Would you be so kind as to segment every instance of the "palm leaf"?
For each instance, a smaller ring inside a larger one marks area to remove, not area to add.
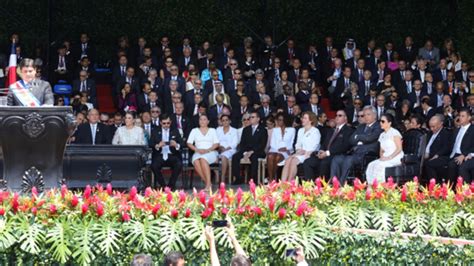
[[[93,225],[91,229],[93,233],[96,242],[102,254],[104,254],[108,257],[111,257],[120,247],[122,243],[122,238],[118,223],[114,222],[101,222]]]
[[[334,226],[345,227],[352,227],[352,226],[354,222],[354,210],[350,205],[346,205],[338,204],[329,210],[329,214],[332,222]]]
[[[294,221],[280,223],[275,225],[271,227],[271,233],[273,238],[270,244],[276,250],[276,254],[280,254],[283,258],[287,249],[299,247],[304,245],[304,240],[302,236],[298,232],[298,222]]]
[[[19,229],[19,238],[20,248],[25,251],[32,254],[37,254],[41,251],[41,247],[45,240],[44,229],[42,225],[38,223],[34,223],[34,221],[29,221],[26,217],[21,219]]]
[[[17,240],[15,235],[14,232],[11,220],[3,218],[0,218],[0,251],[4,251],[13,245],[16,241]]]
[[[427,231],[428,225],[428,223],[426,215],[419,209],[414,209],[409,215],[409,225],[412,232],[416,234],[423,234]]]
[[[46,241],[47,245],[51,245],[48,250],[52,253],[54,259],[61,263],[65,263],[68,261],[69,257],[72,253],[70,246],[71,246],[70,239],[71,231],[70,233],[70,228],[67,221],[61,220],[56,222],[54,226],[49,230],[46,236],[47,240]]]
[[[460,235],[462,227],[463,216],[465,215],[464,211],[455,212],[453,216],[447,219],[446,228],[447,230],[450,235],[455,237]]]
[[[129,246],[134,247],[144,252],[150,250],[157,242],[158,235],[160,231],[160,227],[158,225],[158,221],[156,220],[143,219],[143,222],[137,221],[136,220],[125,224],[125,230],[126,234],[125,241]]]
[[[362,208],[357,208],[356,212],[355,213],[355,219],[354,224],[355,222],[355,227],[362,229],[366,229],[370,227],[370,221],[369,212],[367,209],[360,207]]]
[[[374,226],[376,229],[386,231],[390,231],[392,227],[392,217],[390,212],[386,210],[382,209],[375,209],[373,213],[373,222]]]
[[[408,215],[404,212],[399,211],[395,213],[393,221],[395,230],[400,233],[407,231],[408,227]]]
[[[207,250],[208,248],[208,243],[204,234],[203,235],[204,227],[204,223],[197,218],[187,218],[182,220],[182,227],[188,240],[192,241],[194,247],[200,250]]]
[[[74,228],[75,228],[75,232],[73,237],[74,243],[74,251],[72,255],[77,262],[82,265],[89,265],[95,257],[93,250],[93,241],[94,241],[91,228],[91,223],[88,221],[82,221],[84,222],[77,223]]]
[[[156,232],[159,232],[159,238],[157,242],[159,246],[161,251],[166,254],[172,251],[185,251],[185,235],[181,226],[179,220],[173,220],[168,216],[162,216],[159,220],[159,225]]]
[[[444,229],[444,225],[445,223],[444,218],[441,213],[434,209],[430,215],[429,223],[428,227],[429,231],[430,234],[436,236],[440,235],[441,233]]]
[[[324,250],[324,246],[327,242],[324,240],[325,232],[321,226],[320,227],[316,220],[312,219],[304,224],[301,228],[300,232],[303,239],[303,244],[305,256],[310,259],[313,259],[319,257],[319,252]]]

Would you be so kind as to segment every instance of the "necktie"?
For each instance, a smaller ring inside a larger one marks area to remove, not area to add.
[[[194,110],[193,115],[197,115],[198,111],[198,104],[195,104],[195,106]]]
[[[292,108],[289,108],[289,114],[292,114],[293,112]]]
[[[317,107],[316,105],[312,105],[312,109],[313,113],[317,115],[318,114]]]
[[[336,138],[339,132],[339,127],[337,127],[334,132],[328,144],[327,150],[329,150],[333,142]]]
[[[180,129],[182,128],[181,120],[181,116],[178,115],[177,118],[177,128]]]
[[[64,68],[65,64],[64,63],[64,57],[62,56],[60,56],[59,68],[62,68],[60,69]]]
[[[366,81],[365,91],[365,95],[368,95],[370,88],[370,81]]]
[[[86,88],[85,81],[82,81],[81,83],[81,87],[80,92],[85,92],[86,90]]]
[[[125,76],[125,66],[121,66],[121,76]]]
[[[266,106],[264,109],[264,114],[266,118],[268,115],[268,109]]]
[[[252,126],[252,137],[254,135],[256,130],[256,126]]]
[[[363,79],[363,72],[360,68],[359,70],[359,81],[362,81]]]
[[[164,145],[162,149],[163,159],[164,160],[166,161],[168,158],[168,154],[170,153],[170,149],[169,145]],[[169,130],[163,130],[163,134],[162,141],[167,142],[169,141]]]
[[[446,70],[442,70],[442,79],[445,80],[446,80]]]
[[[92,145],[93,145],[97,144],[95,143],[96,137],[96,129],[97,125],[96,124],[92,124],[91,127],[92,141]]]

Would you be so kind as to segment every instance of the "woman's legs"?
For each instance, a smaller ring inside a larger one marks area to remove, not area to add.
[[[267,156],[266,160],[267,164],[268,176],[270,182],[274,177],[275,167],[274,161],[275,157],[275,154],[273,153],[269,153]]]
[[[297,167],[299,163],[299,162],[298,158],[294,157],[292,161],[290,162],[288,176],[289,180],[293,180],[296,177],[297,173]]]
[[[210,167],[208,163],[205,159],[200,159],[200,163],[203,175],[202,178],[205,183],[206,187],[206,190],[210,190],[212,188],[211,179],[211,172]]]
[[[222,176],[223,181],[225,184],[225,180],[228,174],[229,166],[229,161],[226,156],[221,155],[221,160]]]
[[[290,173],[290,168],[293,160],[297,160],[297,158],[293,156],[290,156],[285,162],[285,164],[282,171],[281,181],[287,181]]]
[[[203,171],[201,167],[200,160],[202,159],[198,159],[193,162],[194,169],[200,178],[202,179],[203,173]]]

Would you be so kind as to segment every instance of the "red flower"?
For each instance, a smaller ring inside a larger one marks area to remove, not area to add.
[[[235,212],[237,215],[241,215],[245,212],[245,208],[241,207],[238,207],[235,211]]]
[[[416,199],[418,202],[422,202],[425,198],[425,194],[422,192],[417,192],[416,195]]]
[[[401,196],[401,200],[402,202],[406,202],[407,198],[407,186],[405,185],[404,184],[402,189]]]
[[[456,189],[459,190],[461,190],[463,185],[463,177],[459,176],[457,179]]]
[[[204,205],[206,205],[206,193],[202,190],[201,190],[198,195],[200,203]]]
[[[90,185],[87,185],[84,191],[84,198],[87,199],[90,197],[92,191]]]
[[[222,199],[225,198],[226,194],[226,190],[225,183],[223,182],[221,182],[219,190],[220,192],[220,196]]]
[[[346,195],[346,197],[347,199],[353,201],[351,200],[355,200],[356,196],[356,192],[353,190],[349,191]]]
[[[474,192],[474,181],[472,181],[470,185],[470,189],[473,194]]]
[[[448,193],[448,189],[446,183],[443,183],[441,189],[441,195],[444,201],[445,199],[446,201]]]
[[[56,205],[52,204],[51,204],[49,208],[50,212],[53,214],[55,214],[57,212],[57,208]]]
[[[134,186],[132,186],[131,190],[130,188],[129,196],[129,200],[133,201],[133,199],[134,201],[137,195],[137,188]]]
[[[373,190],[377,190],[378,186],[378,180],[376,179],[374,179],[372,185]]]
[[[334,190],[338,190],[340,186],[340,183],[337,177],[334,176],[332,180],[333,188]]]
[[[179,214],[179,213],[176,209],[172,209],[170,212],[171,217],[173,218],[177,218]]]
[[[61,187],[61,198],[65,199],[64,198],[67,193],[68,193],[68,189],[66,184],[63,184]]]
[[[296,215],[299,216],[303,215],[307,209],[308,207],[306,201],[304,201],[301,203],[300,204],[295,212]]]
[[[286,215],[287,212],[286,209],[282,208],[280,208],[278,212],[278,215],[279,219],[284,219]]]
[[[183,215],[187,218],[189,218],[191,215],[191,211],[188,207],[185,212],[185,215]]]
[[[364,186],[358,178],[355,178],[353,184],[354,189],[355,191],[359,191],[365,188],[364,187]]]
[[[387,183],[387,188],[392,189],[394,189],[396,185],[394,182],[393,177],[392,178],[391,176],[387,178],[387,182],[386,185]]]
[[[78,197],[75,195],[73,195],[71,202],[72,207],[76,207],[78,205],[79,201]]]
[[[229,211],[228,209],[224,207],[224,208],[221,209],[221,213],[224,215],[227,215]]]
[[[208,218],[211,214],[212,216],[213,210],[214,209],[208,208],[206,209],[201,213],[201,217],[204,219]]]
[[[111,182],[110,184],[109,182],[106,186],[106,191],[109,196],[111,196],[113,194],[113,190]]]
[[[32,207],[31,211],[34,216],[36,216],[37,212],[37,207]]]
[[[131,219],[129,214],[125,212],[122,214],[122,220],[123,222],[127,222],[131,220],[129,219]]]
[[[251,210],[255,213],[260,216],[262,215],[262,210],[261,208],[257,206],[253,206],[252,208],[251,206]]]
[[[102,204],[100,203],[98,203],[96,207],[96,213],[98,217],[99,217],[103,216],[104,212],[104,209]]]
[[[367,187],[365,197],[366,200],[371,200],[371,192],[369,187]]]
[[[86,215],[86,214],[88,210],[89,206],[87,203],[83,203],[85,204],[82,204],[81,208],[82,212],[82,215]]]
[[[155,215],[156,215],[161,208],[161,206],[159,203],[155,205],[152,210],[152,214]]]
[[[5,209],[4,208],[0,208],[0,216],[4,216],[5,214]]]
[[[11,203],[11,206],[14,213],[16,213],[18,211],[19,203],[18,199],[19,197],[18,193],[14,193]]]
[[[316,185],[319,191],[320,190],[322,189],[322,183],[321,178],[318,177],[315,181]]]

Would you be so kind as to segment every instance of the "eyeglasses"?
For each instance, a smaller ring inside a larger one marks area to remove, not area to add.
[[[384,124],[388,122],[385,120],[380,120],[380,123]]]
[[[59,99],[58,102],[64,102],[64,100],[63,99]]]
[[[335,116],[340,117],[344,117],[346,115],[342,114],[338,114]]]
[[[232,63],[229,65],[238,65],[236,63]]]
[[[170,125],[172,123],[170,122],[160,122],[164,125]]]
[[[359,118],[363,118],[365,116],[363,115],[358,115]]]
[[[190,76],[196,76],[198,74],[194,73],[190,73]]]
[[[217,74],[212,74],[213,77],[217,77],[219,75]]]
[[[469,75],[469,78],[473,78],[474,76],[474,75]]]
[[[243,119],[241,120],[243,121],[249,121],[249,118],[245,118]]]

